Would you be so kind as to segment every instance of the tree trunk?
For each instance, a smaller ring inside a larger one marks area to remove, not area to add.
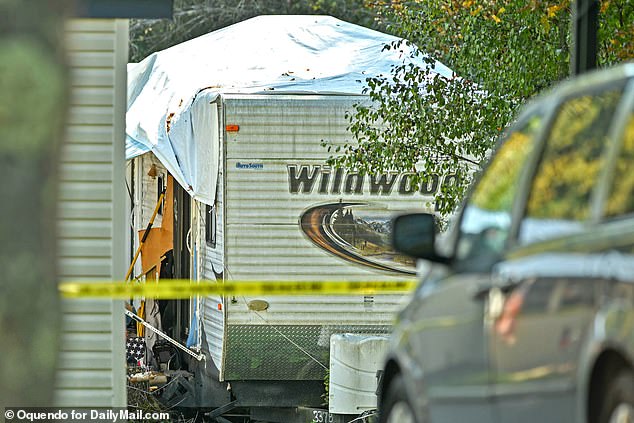
[[[0,0],[0,270],[0,388],[2,407],[47,406],[52,402],[59,333],[59,306],[56,275],[56,199],[58,150],[62,139],[67,97],[67,77],[63,57],[63,1]]]

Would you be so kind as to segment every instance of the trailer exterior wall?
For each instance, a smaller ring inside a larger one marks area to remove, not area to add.
[[[160,194],[159,181],[163,182],[163,188],[167,185],[168,172],[158,159],[151,153],[147,153],[134,159],[140,175],[135,193],[140,193],[140,198],[139,202],[135,208],[135,220],[134,224],[136,233],[135,240],[135,251],[138,246],[139,240],[138,235],[138,231],[145,230],[156,206]],[[163,221],[163,213],[157,213],[152,226],[156,228],[162,227]],[[149,173],[153,166],[156,172],[156,176],[150,176]]]
[[[367,181],[363,191],[346,194],[345,185],[335,193],[319,189],[320,181],[315,182],[312,190],[300,188],[294,194],[290,186],[289,166],[306,166],[323,171],[328,152],[321,144],[323,139],[340,145],[351,139],[344,115],[356,101],[366,101],[360,96],[274,95],[235,95],[222,97],[208,105],[217,109],[221,118],[220,128],[234,124],[239,126],[238,132],[219,130],[217,141],[221,146],[220,163],[206,163],[209,172],[217,172],[218,178],[215,204],[216,216],[216,246],[205,241],[205,225],[210,216],[206,205],[192,200],[193,226],[201,232],[188,235],[201,280],[322,280],[326,279],[381,280],[412,277],[404,274],[391,273],[351,263],[318,248],[302,231],[299,224],[301,214],[316,204],[347,202],[359,203],[360,211],[366,202],[387,216],[392,212],[425,207],[429,198],[419,192],[399,196],[396,182],[391,195],[369,193]],[[203,349],[220,371],[220,380],[321,380],[328,365],[329,336],[334,333],[351,332],[375,334],[388,334],[395,313],[405,299],[404,295],[351,296],[221,297],[207,297],[202,300],[201,314],[205,337]],[[158,197],[157,181],[147,174],[154,164],[158,177],[166,171],[152,152],[134,159],[140,174],[139,182],[140,201],[136,205],[136,229],[144,229]],[[254,299],[263,299],[270,305],[266,311],[249,310],[248,303]]]
[[[218,186],[214,208],[215,216],[215,245],[205,241],[205,225],[211,217],[208,213],[202,213],[202,233],[199,238],[203,240],[201,244],[202,278],[208,280],[219,280],[225,277],[224,268],[224,254],[225,244],[224,221],[225,217],[224,202],[224,194],[222,189],[224,182],[224,172],[223,167],[219,165]],[[205,331],[207,347],[215,366],[220,370],[222,369],[222,357],[224,348],[225,326],[225,309],[224,298],[220,296],[208,296],[202,299],[202,319]],[[203,211],[207,210],[204,204],[199,203]]]
[[[239,131],[225,133],[225,241],[226,245],[225,274],[229,280],[380,280],[408,277],[402,274],[383,272],[348,262],[332,255],[314,245],[302,231],[299,222],[301,214],[315,204],[346,202],[371,203],[387,212],[424,207],[429,199],[416,193],[404,195],[345,194],[343,188],[336,193],[319,194],[318,180],[310,193],[290,193],[288,165],[323,167],[329,154],[322,144],[322,140],[341,145],[351,139],[345,114],[355,102],[366,100],[359,96],[292,95],[228,96],[224,98],[225,125],[239,125]],[[222,377],[226,380],[244,379],[275,380],[320,380],[328,367],[329,334],[344,332],[387,333],[395,314],[404,299],[403,295],[356,296],[291,296],[257,297],[270,305],[266,311],[249,310],[248,302],[257,298],[236,297],[227,300],[226,333]]]

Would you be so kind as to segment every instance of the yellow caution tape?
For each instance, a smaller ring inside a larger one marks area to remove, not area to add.
[[[412,280],[404,281],[364,281],[360,282],[346,281],[230,281],[226,282],[178,280],[162,280],[158,283],[152,282],[143,283],[135,282],[64,282],[59,285],[59,291],[64,298],[101,298],[124,299],[136,297],[148,297],[162,299],[185,299],[194,296],[221,295],[231,296],[236,295],[350,295],[360,294],[364,295],[396,293],[403,293],[413,290],[417,282]]]

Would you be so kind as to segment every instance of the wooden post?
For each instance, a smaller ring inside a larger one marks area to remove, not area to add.
[[[593,69],[597,67],[597,40],[598,24],[599,0],[574,0],[573,5],[572,27],[573,42],[571,56],[571,75],[577,75]]]

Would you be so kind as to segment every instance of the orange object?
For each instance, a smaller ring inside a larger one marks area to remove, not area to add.
[[[230,124],[226,125],[226,131],[229,132],[238,132],[239,130],[239,125],[235,125]]]
[[[161,226],[151,228],[144,244],[141,256],[142,270],[142,274],[146,274],[154,268],[159,272],[161,262],[163,257],[168,251],[173,249],[173,206],[174,202],[173,197],[173,188],[174,180],[172,176],[168,174],[165,196],[165,206]],[[138,232],[141,239],[145,236],[146,231],[144,230]]]

